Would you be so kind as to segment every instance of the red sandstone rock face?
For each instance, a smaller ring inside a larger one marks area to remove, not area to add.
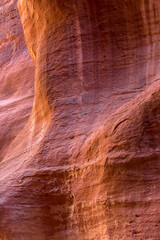
[[[0,231],[2,239],[49,240],[114,240],[118,239],[159,240],[160,214],[159,206],[160,196],[160,179],[159,175],[160,165],[160,137],[159,133],[160,121],[159,53],[160,47],[159,40],[160,2],[156,0],[146,1],[119,0],[115,1],[89,0],[73,1],[19,0],[19,8],[27,45],[30,53],[36,64],[35,83],[35,97],[31,114],[25,126],[7,146],[0,165],[1,193],[0,204],[1,208]],[[25,99],[22,104],[27,104]]]
[[[32,61],[28,53],[24,40],[23,32],[17,7],[17,1],[13,0],[1,0],[0,7],[0,161],[2,160],[9,145],[18,133],[22,130],[25,125],[31,110],[33,99],[33,92],[34,66]]]

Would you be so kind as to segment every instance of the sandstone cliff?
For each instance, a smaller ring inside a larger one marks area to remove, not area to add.
[[[147,1],[139,0],[93,0],[68,1],[48,0],[19,0],[19,10],[24,31],[26,43],[30,54],[35,62],[35,95],[33,103],[33,78],[34,68],[24,44],[21,28],[16,9],[13,19],[11,12],[15,7],[15,1],[2,1],[1,8],[2,12],[10,13],[8,22],[2,13],[1,19],[6,23],[1,24],[5,34],[1,41],[2,55],[1,79],[0,102],[2,110],[0,124],[2,133],[1,137],[0,188],[0,229],[1,239],[10,240],[61,240],[65,239],[72,240],[160,240],[160,214],[160,173],[160,87],[159,83],[160,43],[159,25],[160,21],[160,1],[154,0]],[[15,35],[13,25],[18,33]],[[8,28],[10,35],[5,33]]]
[[[34,79],[34,66],[33,62],[29,56],[24,39],[23,32],[18,11],[17,6],[17,1],[13,0],[1,0],[0,5],[0,161],[2,160],[6,152],[8,147],[16,135],[22,130],[25,125],[31,110],[33,99],[34,91],[33,93]]]

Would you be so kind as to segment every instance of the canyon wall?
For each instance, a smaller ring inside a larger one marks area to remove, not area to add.
[[[6,240],[64,240],[160,240],[160,214],[160,178],[159,174],[160,166],[160,77],[160,36],[159,32],[160,20],[160,0],[145,1],[141,0],[93,0],[68,1],[48,0],[19,0],[18,5],[28,50],[35,64],[34,92],[35,96],[33,102],[33,82],[34,66],[29,56],[25,46],[17,10],[13,21],[11,12],[8,22],[0,15],[5,24],[4,33],[8,27],[11,34],[14,29],[14,25],[19,34],[12,34],[1,41],[2,64],[1,71],[6,77],[1,77],[0,104],[5,106],[1,114],[0,124],[2,131],[0,173],[0,238]],[[15,8],[15,1],[2,1],[1,9],[7,13]]]
[[[13,0],[1,0],[0,5],[0,162],[5,155],[7,149],[9,145],[18,133],[22,130],[25,125],[29,115],[31,111],[33,101],[34,93],[33,89],[34,85],[34,65],[28,52],[24,39],[23,31],[17,7],[17,1]]]

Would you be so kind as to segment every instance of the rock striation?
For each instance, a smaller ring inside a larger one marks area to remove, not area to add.
[[[7,240],[65,240],[160,240],[160,214],[160,129],[160,71],[159,67],[160,59],[160,36],[159,32],[160,16],[160,1],[154,0],[147,1],[119,0],[114,1],[94,0],[67,1],[49,0],[19,0],[18,5],[25,36],[26,43],[30,54],[35,63],[35,95],[31,113],[30,111],[33,99],[33,78],[34,68],[26,50],[20,25],[16,25],[16,29],[21,32],[10,43],[12,47],[17,46],[11,60],[4,60],[1,69],[3,74],[11,74],[6,78],[2,78],[1,103],[5,100],[6,106],[3,111],[0,123],[2,127],[2,143],[0,169],[0,238]],[[1,8],[7,9],[15,8],[15,1],[2,1]],[[10,99],[16,112],[9,111],[9,103]],[[15,24],[20,24],[16,10],[16,17]],[[16,88],[9,89],[10,80]],[[8,37],[1,46],[8,44]],[[6,59],[5,53],[11,54],[5,50],[2,56]],[[12,30],[11,22],[7,22]],[[17,104],[16,98],[20,99]],[[3,124],[7,122],[11,125]],[[6,70],[9,65],[9,71]]]
[[[24,127],[29,116],[31,111],[33,101],[34,93],[33,89],[34,81],[34,65],[28,53],[24,39],[23,32],[17,7],[17,1],[13,0],[1,0],[0,5],[0,161],[2,161],[8,147],[12,141]]]

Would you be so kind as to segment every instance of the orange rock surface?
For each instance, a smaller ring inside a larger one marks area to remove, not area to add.
[[[35,96],[33,102],[33,82],[34,66],[29,56],[24,43],[22,31],[16,7],[16,1],[3,1],[0,5],[2,23],[1,27],[3,31],[1,43],[2,55],[0,101],[1,108],[0,117],[1,134],[0,139],[1,144],[0,149],[0,238],[6,240],[147,240],[160,240],[160,234],[160,134],[160,36],[159,32],[160,16],[160,1],[154,0],[147,1],[137,0],[78,0],[60,0],[19,0],[18,5],[28,50],[35,63],[35,71],[34,86]]]

